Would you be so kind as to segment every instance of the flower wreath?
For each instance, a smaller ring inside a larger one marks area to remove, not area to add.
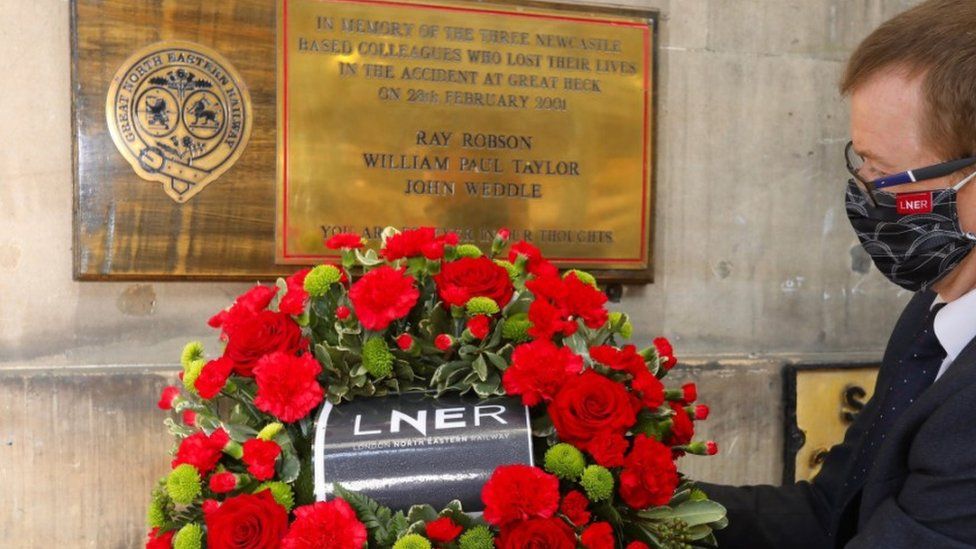
[[[667,390],[659,380],[677,363],[669,342],[660,337],[646,350],[616,343],[631,336],[633,328],[626,314],[606,311],[606,297],[590,274],[575,269],[562,274],[525,241],[509,245],[509,231],[499,230],[486,256],[475,245],[459,243],[456,235],[424,228],[399,232],[387,228],[379,253],[367,248],[359,234],[339,234],[325,243],[342,254],[342,263],[302,270],[272,286],[256,285],[208,321],[226,343],[221,357],[206,361],[201,343],[188,343],[182,354],[182,387],[165,387],[158,406],[176,413],[165,422],[179,441],[170,472],[154,487],[148,511],[149,548],[227,547],[453,549],[541,547],[589,549],[714,546],[713,530],[725,526],[725,511],[677,471],[675,460],[685,454],[709,455],[717,452],[714,442],[693,442],[694,422],[708,417],[708,407],[697,403],[694,384]],[[427,504],[396,512],[363,495],[335,486],[336,497],[326,502],[315,502],[310,461],[314,422],[325,399],[333,402],[412,391],[518,396],[531,411],[538,467],[518,464],[498,467],[482,488],[484,511],[479,519],[464,513],[457,501],[438,511]]]

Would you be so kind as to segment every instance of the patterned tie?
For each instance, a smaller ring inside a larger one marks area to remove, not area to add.
[[[941,303],[933,307],[923,323],[923,328],[916,336],[903,358],[899,360],[891,379],[891,383],[884,395],[876,396],[881,399],[879,413],[872,424],[866,430],[861,448],[856,460],[853,474],[845,486],[856,485],[866,477],[872,465],[878,449],[884,441],[886,434],[901,415],[934,381],[946,356],[946,352],[939,342],[934,330],[934,320],[937,313],[946,303]]]

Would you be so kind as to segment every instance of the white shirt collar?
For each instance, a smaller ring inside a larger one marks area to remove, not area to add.
[[[940,343],[947,354],[945,366],[952,362],[966,346],[976,335],[976,288],[947,304],[936,314],[934,322],[934,331]],[[946,302],[941,296],[937,296],[932,305]]]

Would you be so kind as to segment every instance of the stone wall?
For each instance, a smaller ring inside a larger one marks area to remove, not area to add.
[[[886,282],[859,252],[843,213],[843,146],[848,138],[846,107],[835,88],[846,55],[875,25],[916,2],[908,0],[645,0],[626,4],[661,10],[654,285],[627,288],[618,307],[635,317],[637,344],[646,345],[656,334],[671,337],[682,360],[679,376],[696,380],[715,413],[704,429],[724,450],[716,459],[686,457],[683,468],[699,478],[730,483],[778,482],[782,468],[781,367],[792,362],[836,362],[878,359],[890,326],[908,295]],[[167,470],[169,444],[155,402],[159,390],[174,373],[183,342],[211,335],[204,321],[247,286],[236,283],[78,283],[71,278],[72,175],[71,171],[69,7],[67,0],[0,0],[0,70],[4,79],[0,113],[0,345],[0,547],[134,547],[144,539],[144,505],[153,480]]]

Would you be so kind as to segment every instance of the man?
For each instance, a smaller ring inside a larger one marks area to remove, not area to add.
[[[730,527],[718,533],[720,547],[903,548],[919,549],[976,547],[976,252],[976,183],[970,182],[976,175],[976,0],[931,0],[893,18],[870,35],[851,56],[840,89],[850,98],[852,144],[847,147],[847,164],[854,179],[847,185],[847,213],[862,244],[880,270],[896,284],[917,292],[902,314],[887,345],[873,397],[849,429],[842,444],[832,448],[815,480],[778,488],[769,486],[744,487],[704,486],[709,495],[729,508]]]

